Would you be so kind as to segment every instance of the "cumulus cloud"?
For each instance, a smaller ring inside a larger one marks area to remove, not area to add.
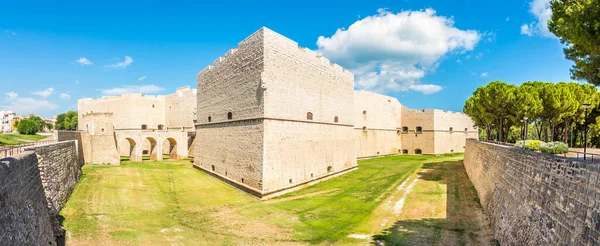
[[[529,36],[537,35],[545,37],[555,37],[555,35],[550,32],[548,28],[548,22],[552,16],[552,11],[550,7],[550,0],[534,0],[529,3],[529,12],[534,16],[536,20],[528,24],[523,24],[521,27],[521,34]]]
[[[121,87],[112,88],[108,89],[102,89],[100,90],[102,94],[107,95],[118,95],[132,93],[149,93],[147,94],[160,92],[164,90],[164,88],[154,85],[125,85]]]
[[[111,68],[117,68],[124,69],[132,64],[134,60],[129,56],[125,56],[124,60],[122,62],[118,62],[114,64],[107,65],[104,67]]]
[[[57,105],[48,101],[44,99],[40,100],[32,98],[26,98],[18,97],[18,94],[13,92],[8,92],[4,94],[8,96],[4,101],[4,102],[0,104],[0,110],[8,110],[12,111],[17,112],[21,114],[45,113],[45,111],[53,110],[57,108]]]
[[[52,88],[48,88],[44,90],[40,91],[33,92],[32,94],[38,95],[44,98],[46,98],[50,96],[54,91],[55,90],[51,87]]]
[[[479,76],[483,77],[487,77],[488,76],[488,72],[484,72]]]
[[[361,89],[380,92],[391,91],[417,91],[426,94],[431,94],[442,90],[442,86],[431,84],[421,84],[420,80],[429,72],[433,72],[445,56],[452,53],[460,53],[472,50],[481,38],[481,34],[474,30],[461,30],[455,27],[453,19],[437,15],[434,9],[428,9],[421,11],[405,11],[395,14],[379,8],[378,14],[366,17],[355,22],[346,29],[339,29],[330,37],[320,36],[317,41],[318,48],[317,52],[350,70],[355,74],[356,86]]]
[[[85,57],[81,57],[75,61],[77,63],[83,66],[84,65],[91,65],[94,63],[92,62],[86,58]]]
[[[60,96],[61,99],[70,99],[71,97],[69,94],[65,93],[61,93]]]
[[[142,81],[146,79],[146,76],[143,76],[137,79],[140,81]]]
[[[19,96],[18,95],[16,92],[12,91],[9,92],[5,93],[5,94],[7,97],[7,99],[13,99]]]

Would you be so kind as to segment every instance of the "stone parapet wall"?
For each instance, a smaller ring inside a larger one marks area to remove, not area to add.
[[[83,164],[83,158],[79,155],[76,141],[64,141],[59,143],[36,146],[31,146],[25,150],[35,152],[38,159],[37,162],[40,172],[41,181],[44,187],[49,207],[57,213],[63,206],[74,189],[82,173],[81,168]]]
[[[596,164],[579,162],[555,156],[481,142],[469,138],[467,141],[464,162],[467,173],[478,193],[481,203],[495,233],[495,237],[501,245],[600,245],[600,165]]]
[[[46,199],[38,165],[38,160],[34,152],[25,152],[18,156],[0,159],[0,244],[5,245],[51,245],[55,244],[53,229],[51,220],[56,220],[56,217],[49,216]]]

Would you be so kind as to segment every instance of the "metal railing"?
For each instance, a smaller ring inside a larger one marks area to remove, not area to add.
[[[582,152],[569,150],[565,153],[561,154],[553,154],[556,156],[562,156],[562,157],[574,159],[579,160],[584,160],[584,156],[585,157],[585,161],[596,162],[600,162],[600,154],[588,153],[590,152],[584,153]],[[514,143],[503,142],[492,140],[480,140],[478,141],[485,142],[515,148]]]
[[[17,155],[25,151],[26,148],[33,146],[56,143],[59,141],[53,140],[44,140],[46,141],[41,141],[33,142],[25,144],[13,146],[1,145],[0,148],[0,158],[4,158]]]

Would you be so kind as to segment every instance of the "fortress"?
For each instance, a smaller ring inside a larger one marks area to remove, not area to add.
[[[354,91],[354,77],[352,73],[307,48],[298,47],[297,43],[267,28],[262,28],[244,40],[197,75],[197,90],[184,87],[167,96],[148,96],[137,94],[79,100],[78,110],[80,115],[79,128],[82,132],[85,162],[119,164],[119,156],[128,156],[135,161],[141,161],[145,154],[152,160],[161,160],[165,154],[174,160],[194,156],[194,166],[224,181],[258,197],[267,198],[297,189],[357,169],[357,158],[397,154],[436,154],[464,152],[466,138],[476,138],[478,132],[470,118],[462,113],[439,110],[411,110],[405,107],[395,98],[365,91]]]

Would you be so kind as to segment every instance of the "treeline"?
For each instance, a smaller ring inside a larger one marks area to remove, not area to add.
[[[585,110],[583,105],[589,104],[588,119],[589,132],[595,138],[590,141],[596,144],[600,141],[600,126],[598,126],[596,118],[600,118],[597,109],[600,97],[597,89],[593,85],[574,83],[550,83],[537,81],[524,83],[518,86],[499,81],[495,81],[483,86],[479,87],[466,102],[463,111],[472,118],[480,129],[480,138],[491,140],[514,142],[522,139],[524,132],[528,132],[527,139],[534,139],[546,141],[562,141],[572,146],[583,146]],[[527,117],[527,126],[524,122]]]
[[[44,129],[52,130],[53,126],[52,124],[45,121],[40,117],[38,116],[32,115],[19,121],[15,122],[15,126],[16,126],[19,133],[22,134],[30,135],[34,135],[38,132],[46,130]]]
[[[58,130],[77,130],[78,122],[78,115],[77,111],[67,111],[69,112],[57,115],[56,120],[56,124],[55,128]]]

